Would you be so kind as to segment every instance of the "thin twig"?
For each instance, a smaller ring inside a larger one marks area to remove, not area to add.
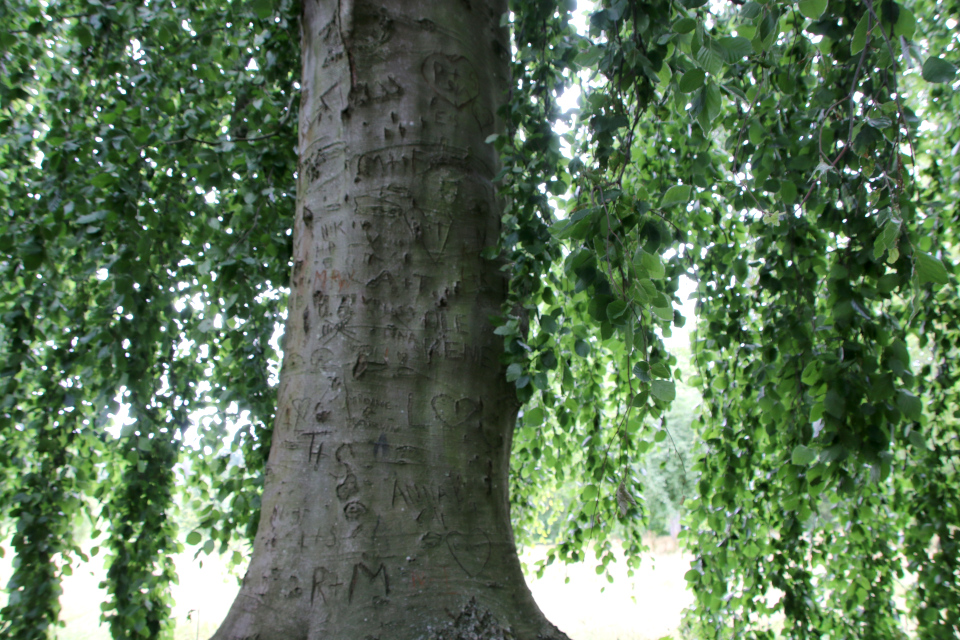
[[[868,16],[866,39],[854,73],[854,77],[848,95],[832,105],[824,115],[825,121],[832,109],[845,101],[852,102],[857,88],[861,70],[868,50],[871,38],[870,33],[872,25],[872,16]],[[854,122],[854,110],[852,106],[849,117],[850,121],[847,136],[843,148],[829,165],[830,170],[834,168],[845,155],[852,145]],[[802,200],[796,207],[802,207],[809,199],[817,186],[816,179]],[[823,127],[821,127],[819,137],[820,151],[823,156],[822,141]]]
[[[250,143],[270,138],[280,134],[284,126],[292,113],[292,103],[298,92],[292,90],[290,98],[285,108],[285,114],[273,132],[259,136],[253,137],[236,138],[224,140],[217,140],[213,141],[187,136],[178,140],[161,142],[163,144],[177,144],[189,141],[210,146],[217,146],[229,142],[237,143],[242,142]]]

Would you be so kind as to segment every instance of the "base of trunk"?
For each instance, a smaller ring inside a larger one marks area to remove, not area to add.
[[[452,621],[446,623],[439,628],[433,629],[428,627],[426,640],[518,640],[510,628],[502,626],[492,613],[478,605],[477,600],[472,597],[457,615],[451,615]],[[554,628],[547,635],[541,634],[537,635],[538,640],[560,640],[567,637]]]

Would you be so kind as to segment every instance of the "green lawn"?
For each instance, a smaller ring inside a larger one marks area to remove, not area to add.
[[[595,573],[595,563],[589,562],[568,566],[557,564],[548,567],[543,579],[527,578],[534,596],[547,616],[574,640],[655,640],[674,632],[679,624],[682,609],[693,601],[685,589],[684,574],[689,567],[689,559],[661,542],[655,546],[660,550],[644,559],[643,566],[631,580],[626,577],[626,567],[623,563],[613,566],[613,584]],[[172,588],[175,600],[176,640],[206,639],[214,632],[227,611],[238,589],[237,579],[228,573],[220,557],[202,555],[195,562],[192,551],[176,557],[180,583]],[[63,612],[66,627],[58,630],[56,637],[60,640],[110,640],[108,629],[99,625],[100,607],[104,593],[97,587],[104,573],[100,563],[95,560],[92,564],[79,567],[64,581]],[[0,561],[0,584],[5,585],[11,571],[9,556]],[[524,557],[529,562],[543,554],[543,549],[534,549]],[[6,601],[6,593],[0,593],[0,606]]]

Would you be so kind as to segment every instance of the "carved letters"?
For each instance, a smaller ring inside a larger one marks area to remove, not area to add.
[[[382,103],[399,99],[404,93],[403,88],[394,77],[388,75],[385,82],[379,80],[373,83],[372,89],[368,83],[362,82],[357,83],[351,91],[349,98],[352,106],[361,107],[370,104]]]
[[[346,146],[341,142],[335,142],[316,149],[307,155],[305,155],[306,159],[302,162],[300,170],[301,174],[308,178],[309,182],[315,182],[319,180],[324,171],[324,165],[332,156],[341,153]]]
[[[302,432],[300,436],[310,436],[310,444],[308,450],[308,464],[313,464],[315,468],[319,465],[321,457],[323,457],[323,441],[317,441],[317,437],[322,434],[319,432]]]
[[[315,604],[318,595],[323,604],[327,604],[327,598],[323,587],[332,588],[340,587],[344,584],[337,579],[336,574],[328,570],[326,567],[321,566],[314,569],[312,578],[311,597],[311,605]]]
[[[479,85],[477,75],[471,63],[464,56],[453,56],[437,53],[428,56],[424,61],[421,68],[422,75],[432,89],[442,98],[459,109],[475,98],[479,92]]]
[[[382,580],[384,596],[389,596],[390,590],[389,579],[387,569],[385,564],[381,563],[374,572],[362,562],[354,564],[353,575],[349,586],[348,599],[351,603],[358,586],[361,586],[361,579],[366,578],[366,585],[372,585],[376,583],[379,576]]]
[[[404,213],[404,218],[412,234],[422,246],[431,260],[435,263],[439,263],[447,244],[453,222],[452,218],[449,214],[434,211],[426,212],[414,206],[410,211]]]

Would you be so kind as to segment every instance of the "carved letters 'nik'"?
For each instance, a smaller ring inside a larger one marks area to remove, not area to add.
[[[377,638],[399,640],[426,637],[450,621],[450,612],[474,610],[517,637],[562,637],[541,615],[524,584],[509,525],[506,473],[516,405],[498,359],[502,346],[487,318],[499,313],[506,287],[498,263],[481,259],[481,251],[498,238],[500,209],[492,179],[497,169],[496,153],[484,140],[499,127],[494,114],[508,86],[508,34],[499,25],[505,2],[306,2],[303,15],[303,67],[297,217],[294,228],[293,270],[276,422],[253,557],[240,594],[216,638]]]

